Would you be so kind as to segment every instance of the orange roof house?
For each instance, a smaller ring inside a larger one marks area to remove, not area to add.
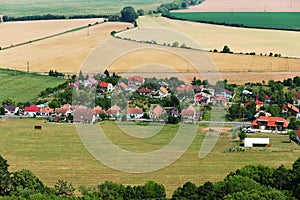
[[[254,130],[261,132],[277,132],[286,133],[288,126],[289,123],[283,118],[281,117],[276,117],[260,116],[260,117],[253,121],[251,125]]]
[[[291,114],[296,116],[299,112],[299,108],[297,108],[297,107],[293,105],[288,103],[289,104],[285,104],[281,109],[281,112],[286,113],[291,113]]]

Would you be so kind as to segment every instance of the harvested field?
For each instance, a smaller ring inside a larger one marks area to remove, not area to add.
[[[93,24],[97,22],[101,22],[104,20],[99,18],[93,19],[85,19],[63,20],[45,20],[37,21],[15,22],[7,22],[0,25],[0,32],[1,38],[0,43],[0,47],[4,48],[5,47],[33,40],[52,35],[67,31],[73,29],[88,25],[89,24]]]
[[[269,54],[271,51],[273,54],[277,53],[283,56],[296,57],[300,57],[300,43],[294,41],[300,41],[300,33],[291,31],[269,30],[230,27],[215,25],[184,21],[167,19],[168,18],[149,16],[139,17],[138,22],[141,30],[132,30],[121,34],[122,37],[135,38],[139,38],[143,37],[144,40],[152,40],[153,33],[146,34],[143,28],[154,28],[158,31],[157,29],[170,29],[176,36],[176,32],[186,35],[186,37],[191,39],[205,50],[222,50],[224,45],[228,45],[232,51],[238,53],[242,52],[245,53],[256,52],[256,54]],[[156,33],[161,36],[160,41],[164,40],[168,43],[173,42],[177,39],[180,45],[185,41],[179,41],[180,38],[173,38],[173,34],[163,35]],[[144,33],[142,37],[140,33]]]
[[[21,70],[26,70],[27,60],[30,64],[30,71],[41,72],[49,71],[51,69],[63,72],[77,72],[80,66],[90,52],[102,42],[110,37],[110,31],[121,30],[131,26],[131,24],[123,23],[109,23],[100,24],[89,28],[72,32],[52,38],[13,48],[6,50],[0,51],[0,67],[5,68],[9,68]]]
[[[180,11],[187,12],[300,12],[300,2],[297,0],[263,0],[265,1],[259,0],[254,0],[250,1],[244,0],[238,0],[240,1],[232,0],[219,0],[205,0],[204,2],[198,5],[190,7],[190,8],[186,10],[176,11],[178,12],[182,12]]]

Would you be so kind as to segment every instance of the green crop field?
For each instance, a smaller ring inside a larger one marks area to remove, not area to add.
[[[65,79],[52,77],[47,76],[33,73],[28,73],[20,71],[10,70],[4,69],[0,69],[0,102],[6,99],[11,99],[16,102],[26,102],[38,97],[39,93],[49,87],[55,87],[67,81]]]
[[[163,2],[160,0],[146,0],[142,1],[138,0],[121,0],[117,1],[107,0],[61,0],[53,0],[49,1],[43,0],[14,0],[6,1],[0,0],[0,12],[8,16],[20,16],[37,15],[52,14],[59,15],[63,15],[70,16],[68,15],[89,14],[113,14],[118,12],[125,6],[129,5],[133,6],[137,9],[142,8],[146,10],[155,8]]]
[[[203,22],[223,24],[239,26],[251,27],[260,28],[283,29],[300,30],[300,12],[281,12],[283,13],[275,12],[172,12],[171,16],[182,19],[186,19],[186,20]]]
[[[215,182],[221,180],[230,172],[249,164],[261,164],[276,167],[282,164],[288,167],[299,157],[300,146],[294,143],[286,143],[288,140],[288,136],[273,134],[269,134],[271,145],[266,151],[256,151],[235,153],[224,153],[224,151],[234,146],[236,139],[232,139],[232,127],[226,126],[218,142],[209,155],[203,159],[198,159],[198,153],[209,126],[205,125],[199,126],[198,132],[194,141],[188,150],[184,153],[182,157],[167,167],[154,172],[133,174],[117,171],[106,166],[92,157],[83,145],[76,131],[75,125],[69,124],[48,124],[39,119],[0,119],[0,154],[6,159],[10,165],[10,171],[14,171],[25,168],[33,171],[43,182],[49,186],[53,186],[58,179],[62,179],[66,181],[71,182],[77,187],[81,184],[84,185],[94,185],[99,184],[107,180],[129,185],[143,184],[148,180],[153,180],[165,185],[168,196],[171,196],[172,191],[187,181],[191,181],[197,184],[201,184],[207,181],[211,181]],[[166,125],[157,135],[144,139],[132,137],[123,133],[117,125],[113,122],[106,121],[99,123],[106,135],[113,143],[129,151],[136,152],[146,152],[159,149],[170,141],[175,135],[179,125]],[[33,125],[42,125],[42,130],[34,130]],[[157,124],[151,124],[154,129]],[[133,126],[129,124],[124,124],[127,126]]]

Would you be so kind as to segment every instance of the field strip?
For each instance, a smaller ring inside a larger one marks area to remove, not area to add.
[[[44,40],[51,38],[53,38],[61,35],[68,34],[68,33],[78,31],[84,29],[101,24],[105,23],[104,21],[102,22],[88,25],[75,28],[59,33],[51,35],[45,37],[37,38],[39,39],[34,39],[29,41],[16,44],[12,44],[11,46],[4,47],[3,46],[0,50],[5,50],[13,48],[20,46],[25,45],[36,42]]]

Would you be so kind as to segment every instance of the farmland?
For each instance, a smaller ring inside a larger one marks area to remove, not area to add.
[[[200,126],[198,133],[194,141],[188,150],[184,153],[182,157],[166,168],[154,172],[143,174],[130,174],[117,171],[109,168],[94,159],[83,146],[77,133],[74,125],[58,124],[45,124],[44,120],[30,119],[2,119],[0,122],[0,152],[8,161],[10,165],[10,170],[13,171],[25,168],[32,170],[43,182],[52,187],[58,179],[62,179],[71,182],[76,186],[80,184],[89,185],[95,185],[107,180],[132,185],[139,184],[143,184],[148,180],[153,180],[165,185],[169,197],[173,190],[187,181],[191,181],[200,184],[206,181],[218,181],[223,179],[228,173],[248,164],[262,164],[275,167],[283,164],[289,167],[299,156],[299,146],[293,143],[283,143],[288,140],[288,136],[270,135],[272,146],[271,150],[276,150],[276,152],[266,151],[260,151],[237,153],[224,153],[225,150],[234,146],[234,140],[232,139],[231,132],[232,127],[225,127],[221,137],[213,150],[207,157],[202,160],[198,158],[198,153],[208,127],[204,125]],[[173,138],[179,125],[168,125],[164,127],[160,133],[152,137],[143,140],[129,136],[123,133],[114,122],[101,122],[100,125],[109,139],[115,144],[129,151],[138,152],[159,148]],[[33,130],[33,125],[41,125],[43,130]]]
[[[39,15],[49,14],[60,15],[64,15],[68,16],[76,14],[114,14],[118,12],[125,6],[130,5],[135,6],[138,10],[139,8],[148,9],[152,9],[156,7],[163,2],[156,0],[147,0],[143,1],[133,0],[135,1],[129,0],[116,1],[104,0],[88,0],[84,1],[80,0],[63,0],[65,1],[57,0],[48,1],[40,0],[31,0],[27,1],[15,0],[10,1],[2,2],[0,12],[6,15],[11,16],[16,16]]]
[[[246,27],[262,28],[279,29],[296,30],[300,30],[300,21],[298,20],[300,16],[300,12],[287,12],[283,13],[277,12],[175,12],[171,13],[171,17],[174,17],[179,19],[183,19],[191,21],[198,21],[211,23],[231,25],[235,26]]]
[[[300,2],[297,0],[288,0],[290,1],[282,0],[276,0],[278,1],[270,0],[263,0],[265,1],[257,0],[252,0],[250,4],[249,1],[245,0],[238,0],[240,1],[232,0],[222,0],[221,4],[219,0],[207,0],[202,3],[198,5],[190,7],[186,10],[181,10],[177,12],[300,12]]]
[[[49,87],[55,87],[67,81],[65,79],[46,76],[33,73],[27,73],[19,71],[12,70],[0,69],[0,102],[8,98],[9,98],[16,102],[26,102],[35,98],[37,98],[41,91],[42,91]]]

